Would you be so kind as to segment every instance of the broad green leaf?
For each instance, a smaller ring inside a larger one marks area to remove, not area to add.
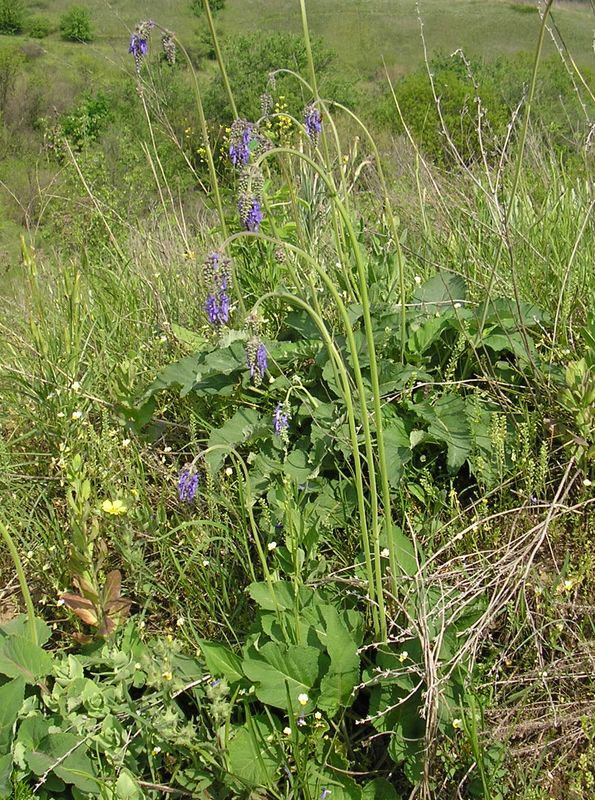
[[[171,326],[171,330],[176,339],[180,342],[186,345],[194,351],[200,350],[206,346],[208,342],[204,336],[172,322]]]
[[[11,752],[9,752],[3,755],[0,755],[0,798],[8,799],[13,797],[13,788],[11,779],[13,770],[13,756]]]
[[[20,723],[17,734],[17,741],[21,743],[27,750],[35,750],[39,744],[48,734],[50,723],[47,719],[39,715],[27,717]]]
[[[457,471],[463,464],[470,453],[472,444],[470,427],[463,398],[455,394],[442,394],[432,406],[428,401],[413,405],[413,408],[418,415],[428,423],[427,435],[436,441],[447,443],[447,462],[449,469],[453,472]]]
[[[398,795],[394,787],[385,778],[379,777],[365,784],[362,789],[362,800],[400,800],[400,795]]]
[[[29,639],[19,636],[9,636],[0,642],[0,673],[12,677],[22,676],[27,683],[33,684],[50,673],[52,669],[53,661],[52,656],[37,645],[33,644]]]
[[[387,463],[389,482],[393,488],[397,488],[399,484],[403,471],[404,465],[408,462],[411,457],[411,449],[409,438],[403,420],[395,416],[383,426],[383,437]]]
[[[294,480],[298,484],[304,483],[313,473],[317,472],[316,468],[309,464],[307,456],[304,450],[296,449],[288,453],[283,465],[283,470],[287,476]]]
[[[10,752],[13,737],[13,729],[20,709],[24,701],[25,682],[22,677],[18,677],[0,686],[0,756]]]
[[[41,775],[50,770],[67,783],[72,784],[82,791],[97,795],[98,791],[98,782],[94,777],[93,765],[86,752],[86,743],[71,733],[54,733],[47,736],[40,742],[35,750],[26,752],[26,758],[30,768],[36,775]]]
[[[271,784],[280,762],[283,757],[276,746],[267,740],[274,732],[267,717],[251,717],[244,727],[238,729],[228,743],[228,755],[231,773],[242,781],[252,786],[267,786]]]
[[[142,399],[145,401],[154,394],[165,389],[170,389],[175,387],[180,388],[182,396],[188,393],[200,378],[203,368],[204,356],[199,353],[184,358],[179,361],[169,365],[159,372],[157,376],[145,393]]]
[[[241,408],[220,428],[212,430],[208,443],[208,447],[222,445],[228,448],[236,447],[249,439],[262,425],[261,417],[257,409],[247,408]],[[225,450],[216,450],[205,457],[214,472],[219,468],[225,457]]]
[[[388,547],[390,551],[394,549],[395,561],[404,574],[411,576],[415,575],[418,570],[418,557],[421,561],[421,554],[417,554],[414,545],[409,537],[397,526],[393,525],[389,541],[383,531],[380,539],[381,547]]]
[[[222,676],[232,684],[238,682],[244,677],[243,675],[240,658],[232,651],[224,645],[216,642],[210,642],[203,639],[199,639],[199,643],[209,672],[214,676]]]
[[[142,792],[134,776],[128,769],[124,768],[120,773],[115,785],[116,797],[120,800],[140,800],[143,796]]]
[[[250,657],[243,660],[243,670],[247,677],[256,684],[255,694],[261,702],[282,709],[288,709],[288,691],[293,708],[297,708],[297,696],[303,693],[310,694],[318,679],[320,651],[312,646],[288,646],[273,642],[269,642],[258,650],[258,657]]]
[[[344,618],[334,606],[324,605],[316,608],[323,631],[318,630],[318,635],[330,658],[330,667],[320,683],[320,695],[317,704],[320,709],[332,714],[336,713],[340,708],[350,705],[353,689],[359,683],[360,675],[360,660],[357,650],[357,645],[348,629]]]
[[[353,779],[337,771],[317,765],[314,760],[310,759],[307,764],[306,769],[306,778],[310,791],[310,797],[315,798],[328,797],[328,800],[361,800],[362,796],[361,788],[357,785]],[[325,794],[325,791],[331,794]]]
[[[25,638],[29,638],[28,618],[26,614],[21,614],[4,624],[0,625],[0,639],[5,636],[12,636],[16,635]],[[42,646],[48,642],[51,637],[52,631],[45,621],[35,616],[35,627],[37,635],[37,644]]]
[[[444,329],[449,326],[449,320],[444,317],[430,317],[422,321],[412,323],[410,327],[411,333],[407,342],[407,346],[410,352],[415,353],[422,354],[435,342],[439,339]]]
[[[293,610],[297,603],[301,609],[311,605],[316,602],[316,596],[312,589],[300,585],[296,599],[296,587],[292,583],[285,581],[276,581],[270,586],[265,582],[258,582],[248,585],[248,591],[250,595],[260,608],[264,610],[274,611],[278,608],[282,610]]]
[[[452,303],[466,301],[467,289],[464,279],[460,276],[452,273],[442,272],[435,276],[415,290],[413,295],[412,302],[431,306],[430,310],[433,314],[436,309],[436,304]]]

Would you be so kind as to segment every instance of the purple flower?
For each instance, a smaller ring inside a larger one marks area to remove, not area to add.
[[[290,415],[282,403],[278,403],[278,404],[273,415],[273,428],[275,435],[280,436],[286,431],[289,426]]]
[[[224,325],[229,321],[230,311],[230,300],[227,291],[230,278],[230,260],[221,253],[214,251],[207,256],[204,265],[204,274],[210,289],[204,307],[211,325]]]
[[[259,200],[248,195],[242,195],[238,202],[238,207],[241,220],[246,230],[253,232],[258,232],[261,223],[263,219],[263,214]]]
[[[190,469],[186,468],[180,472],[178,483],[178,495],[180,501],[190,503],[194,500],[199,484],[199,477],[197,473]]]
[[[246,165],[250,158],[250,144],[252,135],[253,125],[242,119],[236,119],[232,125],[230,136],[230,140],[229,153],[232,164],[237,167]]]
[[[247,365],[250,371],[250,375],[255,385],[259,386],[267,369],[267,355],[265,346],[255,335],[247,343],[246,353]]]
[[[318,137],[322,129],[322,123],[320,114],[318,110],[314,105],[311,104],[305,108],[304,117],[306,131],[313,144],[317,145]]]
[[[229,319],[229,299],[225,291],[221,291],[218,298],[212,293],[209,294],[205,303],[205,310],[210,324],[215,325],[223,325],[227,323]]]
[[[332,794],[331,790],[327,789],[328,788],[323,788],[323,790],[320,796],[320,800],[325,800]]]

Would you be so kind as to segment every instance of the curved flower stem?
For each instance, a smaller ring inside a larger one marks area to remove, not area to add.
[[[368,589],[372,605],[372,611],[375,633],[386,639],[386,621],[382,588],[382,578],[378,568],[374,571],[368,533],[366,507],[362,467],[357,432],[356,419],[348,373],[342,358],[321,316],[317,314],[307,302],[289,293],[271,292],[260,297],[255,305],[255,308],[270,297],[282,300],[307,312],[317,327],[341,379],[343,398],[346,406],[356,479],[356,491],[358,499],[358,507],[368,582]],[[372,460],[369,464],[370,493],[374,502],[375,492],[372,488],[374,476],[374,465]],[[372,523],[374,527],[377,514],[372,514]]]
[[[356,122],[364,132],[373,151],[384,197],[384,205],[391,233],[396,250],[399,281],[401,323],[401,362],[404,363],[406,327],[405,284],[404,275],[404,259],[395,221],[390,202],[388,191],[388,186],[382,165],[380,154],[373,137],[366,126],[355,113],[343,105],[335,102],[331,104],[342,110]]]
[[[372,386],[377,453],[377,459],[384,510],[384,519],[387,542],[390,543],[392,536],[392,521],[391,500],[383,432],[382,413],[377,360],[367,284],[366,269],[352,221],[346,208],[337,194],[331,181],[320,166],[306,154],[289,148],[274,148],[261,156],[261,160],[280,152],[301,159],[307,163],[317,172],[331,194],[347,233],[356,264],[363,315],[366,340],[370,362],[370,378]],[[393,548],[389,546],[391,575],[394,582],[398,573]],[[368,424],[367,415],[363,415],[364,425]],[[373,461],[370,461],[370,472],[374,472]],[[366,439],[371,441],[371,437],[367,434]],[[378,565],[381,557],[378,553]],[[360,399],[365,404],[364,396]],[[397,586],[392,586],[394,593]],[[378,546],[377,536],[375,546]]]

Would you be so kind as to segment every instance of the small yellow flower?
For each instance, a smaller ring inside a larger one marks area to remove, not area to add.
[[[127,507],[122,501],[118,499],[113,501],[105,499],[102,504],[101,508],[104,513],[115,516],[123,515],[127,513]]]
[[[455,730],[458,730],[462,728],[462,720],[459,718],[455,718],[453,721],[452,725]]]
[[[173,679],[173,675],[171,671],[166,671],[162,673],[162,679],[166,681],[170,681]]]
[[[408,653],[405,649],[404,652],[403,650],[399,656],[399,659],[400,663],[404,663],[406,659],[407,661],[408,655]]]

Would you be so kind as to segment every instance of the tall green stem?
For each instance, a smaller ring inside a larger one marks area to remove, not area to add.
[[[21,561],[17,549],[11,536],[8,530],[4,524],[0,521],[0,533],[8,549],[14,564],[21,591],[27,612],[27,624],[31,641],[35,644],[38,644],[38,640],[33,603]]]

